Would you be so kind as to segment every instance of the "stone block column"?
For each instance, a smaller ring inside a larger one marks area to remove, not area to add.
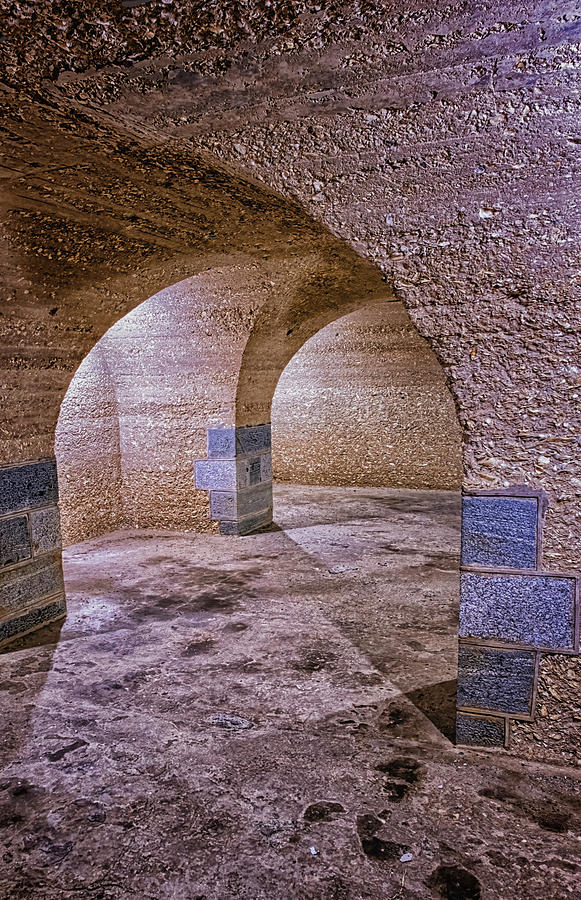
[[[61,558],[61,548],[56,461],[52,458],[0,468],[0,646],[5,645],[15,638],[65,616],[66,608]]]
[[[461,585],[460,608],[457,735],[458,744],[482,746],[508,746],[510,739],[510,722],[515,719],[533,720],[535,712],[539,660],[542,653],[575,654],[579,652],[579,579],[572,573],[542,572],[542,533],[547,501],[545,493],[522,487],[512,487],[505,490],[464,493],[462,509]]]
[[[196,487],[210,492],[211,517],[220,522],[220,533],[230,535],[245,535],[272,523],[272,480],[271,429],[270,424],[254,426],[209,429],[207,438],[208,458],[195,461],[195,479]]]

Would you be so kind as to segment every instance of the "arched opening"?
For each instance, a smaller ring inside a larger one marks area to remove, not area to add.
[[[303,344],[284,369],[273,398],[272,434],[275,486],[275,524],[283,533],[253,538],[245,552],[254,555],[254,542],[277,540],[281,583],[296,564],[317,581],[322,613],[341,636],[411,709],[415,703],[414,734],[422,735],[422,722],[433,740],[432,720],[448,739],[453,739],[458,611],[460,436],[454,406],[435,356],[417,332],[401,304],[384,299],[335,319]],[[71,627],[79,627],[84,595],[100,608],[101,627],[116,627],[134,613],[155,619],[177,605],[176,619],[213,615],[213,602],[225,603],[229,579],[192,559],[190,575],[179,554],[168,548],[168,532],[179,545],[189,532],[220,542],[213,516],[216,490],[209,508],[207,491],[194,487],[193,462],[206,454],[207,426],[219,424],[229,384],[228,369],[241,368],[247,344],[220,346],[222,322],[215,315],[228,273],[196,277],[164,290],[129,313],[106,333],[77,371],[62,406],[56,437],[62,522]],[[136,576],[125,556],[147,574],[124,610],[124,580]],[[309,638],[301,652],[324,670],[323,637]],[[238,296],[255,288],[255,267],[246,282],[239,268],[236,273]],[[218,584],[208,609],[199,609],[197,597],[206,594],[209,580]],[[229,542],[211,552],[227,566],[232,549]],[[271,369],[264,368],[264,383],[274,383]],[[259,488],[270,495],[270,479]],[[105,596],[97,600],[105,576]]]

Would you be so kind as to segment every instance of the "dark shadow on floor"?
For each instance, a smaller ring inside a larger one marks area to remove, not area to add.
[[[457,679],[425,686],[406,694],[413,704],[432,722],[445,737],[453,743],[455,742]]]

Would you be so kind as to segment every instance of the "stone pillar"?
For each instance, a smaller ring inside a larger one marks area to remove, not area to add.
[[[195,480],[197,488],[210,491],[211,517],[220,522],[220,533],[230,535],[241,535],[248,534],[272,523],[272,479],[271,430],[270,423],[266,425],[208,429],[208,459],[195,461]]]
[[[19,636],[65,616],[66,608],[62,568],[56,461],[52,458],[0,468],[0,647]]]
[[[575,654],[579,652],[579,590],[577,577],[570,573],[546,573],[542,571],[542,531],[547,502],[545,493],[518,486],[496,491],[475,491],[463,494],[462,525],[457,734],[458,744],[482,746],[508,746],[512,719],[534,720],[540,653]]]

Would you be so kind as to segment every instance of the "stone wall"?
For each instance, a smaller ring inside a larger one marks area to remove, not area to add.
[[[391,303],[359,310],[327,326],[300,349],[285,369],[275,391],[272,408],[273,468],[276,479],[293,483],[445,489],[461,488],[461,436],[454,405],[440,366],[426,342],[421,339],[401,304]]]

